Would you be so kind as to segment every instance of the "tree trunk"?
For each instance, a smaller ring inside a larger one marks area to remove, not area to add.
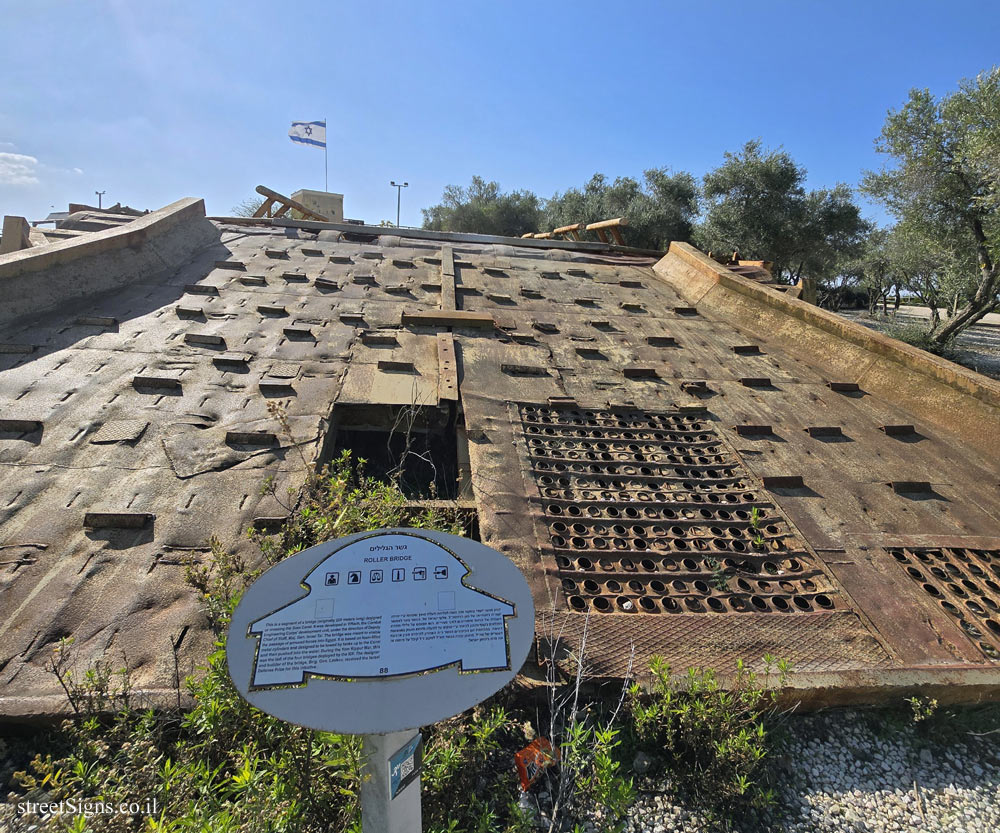
[[[934,344],[942,345],[995,309],[1000,303],[998,296],[1000,289],[1000,265],[994,264],[990,255],[985,234],[979,218],[972,218],[972,230],[977,242],[977,253],[979,257],[981,278],[975,294],[967,306],[959,312],[933,336]]]
[[[898,286],[895,287],[894,306],[894,316],[897,312],[901,304],[901,299],[900,290]]]

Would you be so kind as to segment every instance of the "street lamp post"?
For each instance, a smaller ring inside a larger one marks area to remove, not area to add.
[[[400,213],[401,191],[402,187],[408,187],[408,182],[404,182],[400,185],[394,181],[390,181],[390,185],[397,188],[397,224],[396,222],[397,229],[400,225]]]
[[[98,196],[99,200],[99,209],[103,208],[102,207],[102,198],[104,193],[106,193],[106,189],[105,191],[95,191],[95,194]]]

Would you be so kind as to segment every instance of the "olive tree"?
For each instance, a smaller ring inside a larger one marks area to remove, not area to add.
[[[830,189],[806,191],[804,184],[806,173],[785,151],[765,150],[759,140],[747,142],[740,153],[726,153],[724,164],[704,176],[703,194],[706,205],[705,218],[695,237],[703,249],[724,252],[739,251],[744,258],[773,261],[773,273],[778,280],[794,283],[801,277],[811,277],[820,282],[832,280],[842,274],[848,263],[860,255],[870,225],[862,218],[849,187],[841,183]]]
[[[908,101],[897,111],[890,111],[876,146],[877,150],[893,158],[894,166],[866,174],[862,188],[887,206],[923,250],[931,250],[940,264],[927,278],[936,294],[951,295],[953,315],[933,328],[932,342],[940,347],[988,313],[1000,307],[1000,111],[1000,67],[961,83],[958,90],[939,99],[926,90],[911,89]]]

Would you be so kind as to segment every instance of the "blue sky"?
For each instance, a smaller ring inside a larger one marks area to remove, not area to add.
[[[835,2],[527,2],[234,3],[92,0],[6,3],[0,35],[0,211],[38,219],[72,201],[121,201],[138,208],[155,208],[185,196],[204,197],[210,214],[224,214],[262,183],[284,193],[323,186],[323,152],[293,144],[286,135],[292,120],[328,119],[330,190],[344,193],[346,215],[372,222],[395,218],[396,192],[389,179],[411,182],[403,194],[402,224],[420,224],[420,208],[438,201],[446,184],[467,184],[475,174],[545,196],[583,183],[594,173],[639,176],[644,168],[665,166],[702,176],[751,138],[785,150],[808,171],[810,188],[859,182],[862,170],[883,163],[872,147],[889,109],[900,107],[912,86],[944,94],[999,61],[1000,5],[983,1]]]

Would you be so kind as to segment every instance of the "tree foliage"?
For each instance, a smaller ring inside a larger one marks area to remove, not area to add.
[[[518,237],[524,233],[538,231],[541,212],[539,197],[529,191],[501,192],[499,184],[494,181],[488,182],[478,176],[474,176],[468,188],[452,185],[447,186],[444,190],[442,202],[422,210],[424,228],[439,231],[475,233]]]
[[[1000,135],[1000,68],[995,68],[961,84],[957,91],[938,100],[927,90],[912,90],[904,107],[889,114],[875,148],[893,158],[896,166],[867,174],[862,187],[888,207],[923,256],[929,252],[938,263],[927,279],[936,291],[954,295],[955,314],[933,333],[934,342],[941,345],[1000,305]]]
[[[862,217],[848,186],[839,184],[832,188],[806,192],[804,184],[806,173],[785,151],[763,149],[761,141],[749,141],[739,154],[726,153],[724,163],[704,177],[703,194],[707,203],[705,219],[696,238],[703,249],[721,252],[738,251],[744,259],[772,260],[775,277],[793,282],[804,276],[826,281],[840,274],[849,260],[860,254],[869,225]]]
[[[645,170],[642,183],[630,177],[620,177],[611,182],[602,174],[596,173],[582,189],[571,188],[561,194],[557,193],[544,204],[543,225],[549,230],[580,222],[589,223],[623,217],[629,222],[623,236],[629,246],[664,251],[672,240],[690,241],[698,209],[698,187],[694,178],[686,172],[672,174],[665,167]]]

